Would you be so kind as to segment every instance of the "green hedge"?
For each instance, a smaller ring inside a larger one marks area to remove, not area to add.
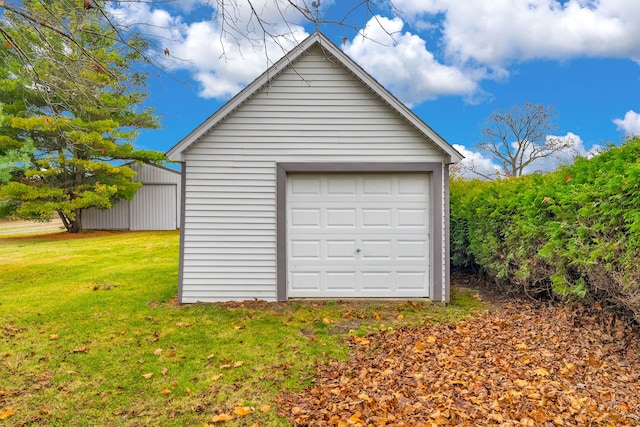
[[[591,159],[579,158],[574,164],[546,174],[537,174],[491,182],[453,179],[451,183],[451,243],[453,268],[479,268],[505,290],[523,292],[533,295],[597,301],[629,311],[640,321],[640,137],[627,140],[621,147],[611,147]]]

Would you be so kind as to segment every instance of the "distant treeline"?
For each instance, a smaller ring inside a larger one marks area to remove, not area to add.
[[[538,298],[579,299],[623,310],[640,322],[640,138],[633,138],[618,147],[612,146],[592,158],[578,158],[573,165],[563,167],[553,172],[493,181],[453,179],[451,183],[451,252],[453,269],[478,269],[494,281],[505,292],[524,292]]]

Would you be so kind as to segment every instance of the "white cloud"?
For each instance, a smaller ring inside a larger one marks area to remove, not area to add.
[[[215,19],[215,10],[204,20],[188,22],[179,14],[172,15],[170,11],[158,8],[148,3],[123,3],[118,7],[113,7],[110,11],[122,24],[138,27],[158,41],[156,59],[163,66],[171,70],[188,70],[201,86],[199,95],[205,98],[227,99],[235,94],[298,43],[308,36],[304,28],[296,23],[302,20],[301,15],[291,6],[276,5],[277,0],[254,0],[252,4],[265,25],[269,26],[268,30],[274,34],[286,34],[280,37],[266,36],[246,2],[237,2],[232,12],[226,15],[228,20],[223,23]],[[190,6],[195,7],[198,1],[192,1]],[[170,55],[163,55],[165,47]]]
[[[461,95],[470,97],[478,91],[477,79],[482,75],[476,72],[475,79],[458,68],[439,63],[428,49],[425,40],[409,32],[402,32],[404,24],[400,18],[389,19],[381,16],[377,16],[372,18],[353,40],[345,44],[344,51],[402,101],[408,104],[416,104],[445,95]],[[393,34],[392,39],[388,33]]]
[[[293,8],[278,0],[254,0],[252,4],[264,23],[272,22],[270,32],[290,35],[276,39],[264,35],[246,2],[237,2],[233,14],[233,20],[223,23],[215,19],[215,11],[206,19],[188,22],[174,9],[160,9],[149,3],[123,3],[111,10],[121,23],[141,28],[159,41],[157,56],[159,63],[171,70],[187,69],[201,86],[199,95],[205,98],[228,99],[309,34],[301,26],[305,19]],[[377,16],[370,20],[360,34],[344,46],[344,51],[404,102],[413,105],[445,95],[461,95],[471,100],[480,93],[477,82],[484,77],[483,70],[466,71],[439,62],[427,48],[425,40],[416,35],[402,31],[404,23],[400,18],[391,19]],[[191,0],[189,8],[204,7],[201,0]],[[253,32],[247,37],[239,33],[248,29]],[[167,48],[170,56],[161,54]],[[396,33],[391,39],[387,32]]]
[[[458,175],[465,178],[496,179],[500,174],[502,168],[493,161],[493,159],[486,157],[481,153],[470,150],[464,146],[457,144],[453,144],[453,147],[461,153],[465,157],[458,165]]]
[[[464,97],[468,101],[476,101],[485,95],[479,87],[482,80],[507,77],[509,63],[540,58],[563,60],[575,57],[620,57],[640,60],[640,25],[640,8],[635,5],[636,0],[506,0],[481,1],[437,0],[394,0],[394,5],[405,14],[392,19],[379,16],[372,17],[360,33],[343,46],[345,51],[401,100],[411,105],[449,95]],[[186,0],[180,3],[128,2],[112,3],[111,9],[124,24],[138,27],[159,41],[157,56],[160,63],[171,69],[187,69],[201,85],[200,96],[224,99],[231,96],[308,35],[303,26],[307,21],[287,0],[252,0],[253,10],[246,1],[231,2],[234,11],[227,11],[227,21],[223,23],[215,8],[219,3],[205,0]],[[275,41],[269,36],[265,37],[261,24],[274,34],[290,34]],[[407,29],[407,23],[424,35],[414,34]],[[322,9],[330,10],[330,0],[322,2]],[[161,55],[165,47],[171,56]],[[295,0],[301,5],[309,3],[302,0]],[[260,15],[261,21],[257,22],[254,13]]]
[[[630,110],[626,112],[626,113],[623,119],[614,119],[613,121],[616,125],[618,129],[623,131],[626,136],[633,136],[640,135],[640,114]]]
[[[424,26],[424,22],[434,23],[441,28],[447,58],[456,63],[473,63],[489,66],[496,70],[503,70],[508,63],[539,58],[563,60],[578,57],[614,57],[640,60],[640,28],[637,24],[640,20],[640,10],[636,0],[570,0],[562,2],[555,0],[503,0],[481,1],[437,0],[393,0],[396,7],[414,24]]]

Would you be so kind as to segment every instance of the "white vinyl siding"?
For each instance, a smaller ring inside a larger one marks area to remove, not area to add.
[[[253,96],[214,127],[195,144],[183,152],[186,172],[181,302],[259,299],[276,300],[276,163],[281,162],[442,162],[444,153],[426,141],[425,137],[336,61],[327,60],[323,51],[315,47]]]

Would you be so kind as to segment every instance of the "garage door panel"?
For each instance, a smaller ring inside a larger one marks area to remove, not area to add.
[[[419,227],[423,228],[427,226],[427,213],[426,209],[397,209],[397,227]]]
[[[326,252],[326,258],[332,260],[355,260],[356,256],[356,242],[353,240],[329,240],[325,242]]]
[[[423,289],[428,282],[428,276],[423,272],[417,272],[397,271],[397,290],[410,289]]]
[[[356,273],[352,271],[326,271],[326,290],[351,290],[356,289]]]
[[[319,228],[321,224],[320,217],[320,209],[291,209],[291,227],[310,227]]]
[[[420,196],[428,193],[428,181],[422,179],[418,176],[414,175],[403,175],[398,177],[398,195],[401,196]]]
[[[362,214],[362,227],[368,228],[369,227],[384,227],[388,228],[392,227],[392,209],[379,209],[365,208],[361,210]]]
[[[383,195],[390,196],[392,193],[392,181],[385,176],[380,176],[378,177],[374,176],[368,177],[364,176],[363,179],[363,195]]]
[[[390,283],[394,283],[393,282],[392,272],[362,272],[362,291],[373,290],[388,290],[390,286]]]
[[[338,208],[325,208],[326,214],[326,224],[328,228],[355,228],[357,224],[357,210],[352,208],[345,209],[345,208],[340,209]]]
[[[320,195],[320,177],[300,177],[293,181],[290,186],[290,190],[293,195]]]
[[[427,261],[427,244],[425,241],[405,240],[398,240],[396,243],[398,252],[397,253],[397,258],[400,260],[420,260]]]
[[[295,260],[299,259],[312,260],[320,260],[321,251],[320,250],[321,246],[320,242],[316,240],[311,241],[291,241],[290,248],[290,255],[291,259]]]
[[[326,179],[327,186],[326,193],[328,195],[340,195],[338,196],[352,195],[350,196],[356,195],[356,182],[350,177],[342,175],[336,175],[332,176],[328,176]]]
[[[388,240],[362,240],[360,256],[365,260],[371,259],[378,260],[391,260],[392,256],[392,242]]]
[[[306,291],[310,291],[319,290],[321,283],[321,272],[317,271],[313,271],[311,272],[292,272],[290,279],[290,286],[292,290]]]
[[[292,174],[288,175],[287,211],[288,297],[429,297],[430,271],[429,237],[430,233],[429,200],[429,175],[425,174]]]

